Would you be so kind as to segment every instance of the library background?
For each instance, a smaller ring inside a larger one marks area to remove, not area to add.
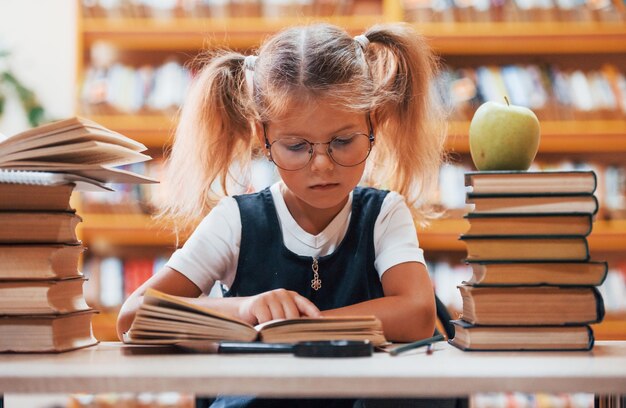
[[[458,236],[467,229],[463,173],[474,168],[469,157],[468,128],[474,110],[485,100],[500,100],[505,93],[513,104],[527,106],[537,113],[542,127],[541,142],[533,169],[593,169],[598,177],[597,196],[600,206],[589,241],[592,257],[609,261],[609,273],[601,288],[607,314],[602,322],[593,326],[596,340],[626,339],[626,4],[621,0],[208,0],[80,0],[63,2],[75,16],[75,42],[50,46],[76,48],[74,114],[87,117],[145,144],[155,159],[130,169],[158,179],[163,153],[168,148],[177,113],[195,69],[191,61],[200,51],[217,47],[228,47],[251,53],[265,37],[286,26],[317,20],[333,22],[356,36],[377,22],[407,21],[425,34],[442,60],[444,68],[438,79],[438,93],[451,112],[448,142],[449,162],[442,167],[437,205],[446,210],[444,217],[418,233],[438,295],[456,317],[462,305],[457,285],[471,276],[471,270],[463,261],[467,249]],[[93,320],[94,333],[100,341],[116,340],[115,327],[117,312],[127,295],[162,266],[172,252],[184,242],[151,219],[151,198],[158,194],[158,185],[117,186],[116,193],[83,193],[72,198],[83,219],[78,232],[87,249],[81,267],[88,280],[84,287],[88,304],[101,311]],[[65,397],[67,406],[155,406],[191,406],[192,400],[179,395],[140,396],[106,395]],[[548,406],[586,406],[574,396],[481,395],[471,400],[478,406],[537,406],[541,401]],[[254,164],[250,188],[259,189],[271,184],[277,176],[267,161]],[[0,38],[3,64],[10,67],[10,42]]]

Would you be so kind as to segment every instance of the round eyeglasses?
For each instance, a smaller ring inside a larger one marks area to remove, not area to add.
[[[265,134],[265,146],[269,152],[269,159],[278,167],[284,170],[292,171],[299,170],[307,166],[313,157],[314,151],[316,145],[326,145],[326,151],[330,158],[337,164],[344,167],[351,167],[356,166],[364,162],[369,156],[375,138],[370,126],[370,131],[369,135],[365,133],[355,133],[347,135],[335,136],[328,142],[313,143],[303,138],[297,137],[285,137],[275,140],[270,144]],[[265,132],[265,124],[263,127]]]

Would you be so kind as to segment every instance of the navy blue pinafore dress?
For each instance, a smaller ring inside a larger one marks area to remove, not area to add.
[[[285,247],[276,210],[269,187],[258,193],[235,196],[240,212],[242,228],[240,252],[236,277],[230,288],[224,292],[224,297],[241,296],[250,296],[275,289],[282,288],[296,292],[312,301],[321,311],[346,306],[384,296],[379,276],[374,266],[375,255],[374,242],[374,225],[388,191],[358,187],[353,192],[351,219],[345,237],[333,253],[317,258],[295,254]],[[354,399],[317,400],[313,399],[291,399],[277,400],[261,399],[250,396],[239,397],[219,396],[211,406],[216,407],[353,407]],[[317,290],[313,290],[312,283],[314,277],[313,265],[316,261],[321,287]]]

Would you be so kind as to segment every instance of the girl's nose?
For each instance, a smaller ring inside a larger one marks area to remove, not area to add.
[[[311,170],[316,171],[325,171],[332,170],[335,164],[334,162],[328,153],[328,144],[317,144],[313,146],[313,156],[311,160]]]

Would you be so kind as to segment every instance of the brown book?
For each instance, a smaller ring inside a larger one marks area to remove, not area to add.
[[[94,311],[84,311],[62,315],[56,315],[34,316],[30,315],[20,316],[0,316],[0,352],[62,352],[94,345],[98,343],[92,332],[91,321]]]
[[[54,172],[66,174],[66,181],[91,179],[95,182],[107,182],[150,183],[156,180],[126,171],[109,168],[111,167],[150,160],[150,156],[143,153],[146,149],[144,145],[87,119],[74,117],[40,126],[12,136],[0,143],[0,168],[4,169]]]
[[[572,351],[578,350],[582,351],[589,350],[593,347],[594,341],[593,330],[587,325],[565,326],[496,326],[474,325],[462,320],[454,320],[455,336],[449,340],[450,344],[466,351]]]
[[[471,213],[465,216],[471,226],[465,235],[468,236],[521,236],[528,235],[532,236],[543,235],[565,235],[586,236],[590,234],[592,229],[592,214],[559,213],[551,214],[485,214]]]
[[[566,237],[560,236],[556,237],[546,236],[504,237],[460,236],[467,246],[467,260],[472,261],[569,261],[585,261],[589,259],[589,250],[587,241],[585,237],[574,236]]]
[[[597,179],[594,171],[576,171],[500,171],[469,172],[465,174],[465,185],[471,187],[471,193],[476,195],[483,194],[506,194],[517,195],[540,194],[592,194],[597,186]]]
[[[33,315],[52,314],[63,314],[90,309],[83,295],[83,289],[84,277],[72,278],[73,279],[38,281],[29,280],[23,281],[0,281],[0,315],[20,315],[29,314]]]
[[[573,213],[596,214],[599,207],[598,202],[595,196],[588,194],[566,195],[547,195],[541,196],[537,195],[519,196],[490,196],[484,195],[478,196],[471,193],[467,195],[466,202],[474,207],[470,213],[477,214],[496,214],[500,213],[505,214],[537,214],[541,213],[546,214]]]
[[[125,343],[144,344],[174,344],[189,341],[260,341],[270,343],[289,343],[303,341],[334,340],[368,340],[375,346],[386,342],[380,321],[374,316],[337,317],[280,319],[253,326],[241,320],[222,314],[210,309],[194,305],[179,298],[148,288],[130,329],[124,336]]]
[[[37,280],[60,279],[83,276],[77,267],[80,255],[86,248],[79,245],[59,245],[0,245],[0,280]]]
[[[587,324],[601,321],[604,315],[604,307],[601,295],[595,287],[555,287],[551,286],[533,287],[477,287],[462,285],[459,288],[462,296],[463,304],[462,319],[472,324],[489,325],[558,325]]]
[[[79,244],[76,233],[76,227],[82,220],[79,216],[74,213],[68,212],[0,212],[0,243],[16,244],[17,243],[54,243]]]
[[[12,210],[17,211],[74,211],[70,204],[70,197],[74,188],[74,184],[46,185],[16,184],[12,183],[0,183],[0,211]]]
[[[606,278],[608,271],[608,266],[607,262],[598,261],[582,262],[512,262],[470,262],[473,274],[471,278],[465,283],[474,286],[507,286],[522,285],[526,286],[541,285],[572,286],[600,286]]]

